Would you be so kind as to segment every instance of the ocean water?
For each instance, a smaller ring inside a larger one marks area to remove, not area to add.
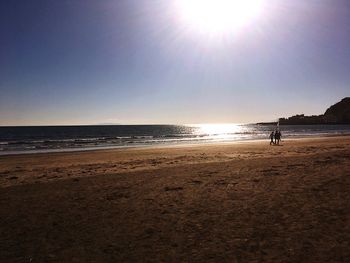
[[[25,127],[0,127],[0,155],[23,153],[52,152],[63,151],[90,150],[95,149],[118,148],[135,147],[159,145],[194,144],[217,142],[227,142],[234,141],[268,139],[270,132],[276,128],[276,126],[251,124],[200,124],[196,125],[110,125],[88,126],[47,126]],[[350,134],[350,125],[289,125],[287,126],[279,126],[282,133],[282,139],[285,138]]]

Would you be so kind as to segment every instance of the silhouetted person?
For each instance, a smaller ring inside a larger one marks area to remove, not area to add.
[[[270,145],[274,144],[274,138],[275,134],[274,131],[272,131],[269,137],[270,139]]]
[[[279,132],[279,141],[283,141],[281,139],[282,135],[280,131]]]
[[[277,130],[275,133],[275,144],[279,145],[280,139],[281,139],[281,135],[280,131]]]

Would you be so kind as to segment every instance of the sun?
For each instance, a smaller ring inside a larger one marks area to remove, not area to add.
[[[201,33],[212,34],[230,34],[240,29],[258,17],[263,8],[263,0],[176,0],[176,7],[180,21],[184,23],[185,26],[192,30]]]

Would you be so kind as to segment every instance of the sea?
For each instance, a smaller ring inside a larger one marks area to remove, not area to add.
[[[277,127],[273,125],[243,124],[194,124],[192,125],[100,125],[78,126],[33,126],[11,127],[0,127],[0,155],[53,152],[76,151],[117,148],[143,147],[169,145],[200,144],[254,140],[269,140],[269,134]],[[282,125],[278,127],[282,133],[282,140],[285,138],[299,138],[317,136],[324,136],[345,135],[350,134],[350,125]]]

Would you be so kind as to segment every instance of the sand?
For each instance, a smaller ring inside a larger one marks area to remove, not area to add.
[[[268,141],[195,146],[113,150],[7,156],[0,157],[0,262],[318,262],[350,262],[350,136],[283,141],[282,146],[270,146]]]

